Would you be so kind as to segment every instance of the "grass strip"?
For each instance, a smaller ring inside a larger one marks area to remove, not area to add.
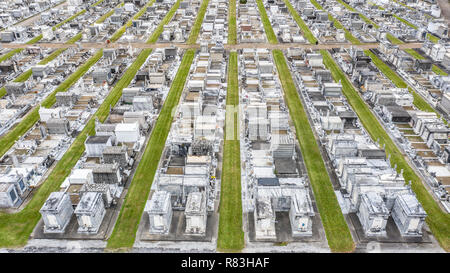
[[[359,45],[362,43],[355,37],[337,20],[329,13],[328,12],[328,17],[330,21],[332,21],[334,25],[337,29],[341,29],[344,30],[346,39],[352,43],[352,44]],[[315,0],[310,0],[310,1],[316,8],[320,10],[324,10],[324,8]]]
[[[0,63],[4,61],[9,59],[16,54],[17,54],[24,50],[24,48],[20,48],[12,50],[11,51],[1,56],[0,57]],[[86,12],[86,10],[85,9],[67,19],[60,23],[52,27],[53,32],[54,31],[61,26],[66,23],[73,20],[74,19],[78,16]],[[30,45],[38,42],[43,38],[43,34],[40,34],[26,43],[26,44],[30,44]],[[105,0],[101,0],[96,2],[96,3],[92,5],[93,7],[99,4]],[[0,98],[3,96],[1,90],[0,92]],[[64,1],[60,3],[64,3],[66,1]]]
[[[177,0],[177,1],[172,7],[158,26],[155,30],[151,36],[147,41],[147,43],[156,43],[159,37],[163,31],[164,30],[164,26],[169,23],[172,19],[182,0]]]
[[[355,246],[350,231],[344,218],[335,194],[317,143],[310,125],[309,121],[298,94],[297,89],[288,66],[281,50],[273,50],[272,55],[278,71],[279,78],[283,88],[285,100],[295,127],[297,136],[303,157],[321,218],[326,234],[329,247],[334,252],[352,252]],[[267,17],[266,13],[261,13],[261,16]]]
[[[203,0],[201,5],[198,11],[197,15],[196,20],[192,29],[191,29],[189,37],[187,41],[187,44],[195,44],[199,35],[199,34],[202,24],[204,18],[209,2],[209,0]]]
[[[44,65],[48,63],[53,60],[63,52],[67,49],[65,48],[61,48],[56,50],[40,62],[37,64],[41,65]],[[12,81],[17,82],[23,82],[27,80],[32,74],[31,68],[25,72],[20,75],[14,80]],[[82,38],[82,32],[79,32],[79,33],[70,39],[65,43],[69,44],[73,44]],[[6,96],[6,91],[5,87],[1,87],[3,88],[0,88],[0,98],[2,98],[5,94]],[[101,0],[96,3],[99,4],[105,0]],[[111,17],[112,13],[108,15]]]
[[[37,191],[28,205],[20,212],[12,214],[4,213],[0,213],[0,247],[17,247],[25,245],[30,235],[41,216],[39,210],[42,206],[50,193],[59,190],[60,185],[69,174],[76,163],[83,153],[85,149],[84,143],[88,135],[93,135],[95,132],[95,119],[99,119],[102,123],[108,115],[110,107],[102,107],[104,104],[111,105],[120,98],[122,89],[117,88],[113,88],[103,103],[94,115],[87,123],[85,127],[72,144],[69,149],[57,163],[53,170]],[[122,81],[131,81],[130,77],[123,77],[119,80],[118,84]],[[150,51],[150,49],[147,49],[143,52]]]
[[[86,9],[84,9],[74,15],[59,23],[53,27],[52,28],[53,32],[54,31],[61,26],[73,20],[80,15],[84,14],[86,11]]]
[[[173,117],[173,110],[177,105],[185,84],[195,53],[195,49],[189,49],[184,55],[182,61],[160,113],[156,123],[152,131],[149,142],[140,161],[134,176],[120,212],[116,224],[107,244],[107,249],[131,248],[133,245],[139,222],[142,215],[149,192],[158,166],[159,160],[164,149],[167,136],[170,130]]]
[[[84,150],[84,142],[88,133],[92,133],[94,130],[94,123],[92,119],[74,142],[62,158],[56,165],[54,169],[43,184],[39,188],[33,198],[22,211],[12,214],[0,213],[0,247],[15,247],[24,246],[41,216],[39,210],[42,206],[50,193],[59,190],[60,185],[66,177],[70,174],[71,170],[70,166],[74,166]]]
[[[126,24],[117,30],[110,39],[111,42],[114,42],[118,40],[125,32],[128,27],[132,26],[132,22],[140,17],[146,12],[147,8],[148,7],[152,5],[155,1],[156,0],[151,0],[145,4],[133,17],[126,22]]]
[[[433,43],[437,44],[439,42],[440,38],[430,33],[427,33],[426,38],[427,36],[427,39],[431,41]]]
[[[426,59],[425,57],[419,54],[416,50],[412,49],[404,49],[404,51],[416,59],[420,59],[421,60]],[[392,43],[397,45],[399,44],[403,44],[404,42],[389,33],[387,33],[386,38]],[[438,75],[440,75],[447,76],[448,74],[435,65],[433,63],[432,70],[432,71]],[[360,12],[359,15],[362,19],[368,23],[372,24],[375,28],[379,29],[379,26],[362,14]],[[354,12],[358,12],[348,4],[341,0],[336,0],[343,5],[349,10]],[[434,36],[433,36],[428,33],[427,36],[430,36],[429,39],[438,38]]]
[[[155,125],[153,129],[147,146],[137,168],[117,220],[116,224],[107,244],[107,249],[119,249],[132,247],[134,242],[137,230],[153,180],[155,174],[157,169],[159,160],[164,149],[165,143],[173,118],[173,109],[177,106],[195,54],[195,49],[190,49],[185,52],[181,63]],[[153,34],[146,43],[153,43],[157,41],[158,37],[162,30],[164,25],[170,21],[178,8],[181,1],[179,0],[175,4],[167,14]],[[138,69],[145,61],[151,51],[146,49],[140,55],[144,54],[142,62],[134,72],[135,75]],[[132,76],[128,83],[123,85],[122,89],[131,83]]]
[[[422,111],[433,112],[437,113],[427,102],[410,87],[406,84],[400,76],[395,72],[377,56],[369,50],[364,50],[365,54],[371,58],[373,62],[384,75],[392,81],[396,87],[401,88],[407,88],[413,95],[414,99],[413,103],[418,109]]]
[[[402,22],[404,24],[414,29],[418,29],[418,27],[406,20],[402,18],[395,14],[392,14],[394,18],[395,17],[398,20]]]
[[[318,146],[305,111],[297,91],[296,86],[293,80],[283,54],[281,50],[273,50],[273,55],[277,68],[280,80],[283,87],[285,99],[296,130],[296,133],[314,194],[321,219],[323,224],[330,249],[334,252],[349,252],[353,251],[355,246],[350,232],[339,205]]]
[[[398,4],[403,6],[411,10],[418,12],[417,10],[399,1],[395,0],[392,0]],[[425,17],[432,18],[433,18],[432,16],[426,13],[423,13]]]
[[[377,29],[380,27],[374,22],[361,13],[356,10],[348,4],[341,0],[335,0],[338,2],[348,9],[349,10],[353,12],[357,12],[358,13],[360,18],[367,23],[372,25]]]
[[[273,44],[277,44],[278,42],[277,38],[274,32],[269,19],[268,17],[264,6],[262,0],[256,0],[257,5],[261,16],[260,17],[263,24],[267,39],[268,39],[269,43]]]
[[[102,3],[104,0],[100,0],[96,2],[91,6],[94,7]]]
[[[223,156],[220,199],[219,214],[219,227],[217,243],[217,247],[220,251],[229,252],[241,251],[244,247],[244,237],[242,217],[241,179],[239,123],[239,95],[238,72],[238,63],[237,52],[230,52],[228,67],[227,94],[226,101],[227,105],[226,114],[225,133],[232,127],[234,135],[226,133],[224,141]],[[231,135],[232,139],[227,138]]]
[[[38,121],[40,117],[38,112],[40,107],[38,106],[25,116],[21,122],[6,134],[0,137],[0,157],[4,155],[24,133],[25,133]],[[101,58],[103,53],[102,50],[100,50],[93,56],[84,64],[72,74],[55,89],[41,104],[41,106],[48,108],[52,106],[56,101],[55,97],[56,93],[61,92],[65,92],[80,78],[87,72],[89,68]]]
[[[450,215],[443,212],[422,183],[421,180],[407,162],[404,156],[397,147],[365,103],[354,88],[345,75],[339,68],[327,51],[321,50],[324,59],[324,63],[331,72],[335,81],[340,81],[343,87],[343,92],[350,104],[357,114],[360,120],[374,141],[379,140],[381,145],[385,145],[386,152],[391,156],[391,164],[397,164],[397,171],[404,170],[403,175],[406,181],[412,181],[412,188],[428,215],[426,221],[432,232],[435,237],[444,250],[450,251]]]
[[[115,10],[115,8],[113,9],[99,18],[99,19],[94,22],[98,24],[102,23],[108,18],[112,15],[114,14]],[[120,3],[120,4],[115,7],[117,8],[122,7],[124,4],[124,2]]]
[[[302,31],[303,32],[303,36],[310,42],[308,43],[314,44],[318,43],[318,41],[310,30],[309,28],[288,0],[284,0],[284,1],[294,20],[295,20]]]
[[[414,29],[418,29],[418,27],[406,20],[394,14],[392,14],[395,18]],[[427,33],[427,39],[434,43],[438,43],[439,39],[439,38],[429,33]],[[375,6],[379,9],[384,11],[386,9],[372,2],[369,2],[369,4]],[[408,8],[412,10],[416,11],[416,10],[402,3],[395,0],[393,1]],[[427,14],[423,14],[426,16],[430,18],[433,18],[429,15]],[[391,40],[389,37],[387,38],[390,40]],[[402,42],[400,41],[400,43],[404,43]]]
[[[236,0],[230,0],[229,3],[228,23],[228,39],[227,43],[230,44],[236,44],[237,42],[236,20]]]
[[[65,48],[60,48],[51,53],[51,54],[38,63],[40,65],[44,65],[55,59],[57,57],[64,51],[67,49]],[[13,82],[23,82],[27,80],[31,77],[32,73],[32,69],[28,69],[28,70],[19,75],[18,77],[13,80]],[[74,43],[82,37],[80,32],[68,41],[67,44],[72,44]],[[3,87],[0,90],[0,98],[2,98],[5,94],[6,96],[6,89],[7,88]]]
[[[434,65],[432,66],[432,70],[435,74],[443,76],[448,76],[448,73],[447,73],[439,68],[438,66]]]
[[[20,212],[12,214],[0,213],[0,247],[15,247],[25,245],[33,229],[41,217],[39,210],[42,206],[50,193],[58,190],[62,182],[70,173],[72,168],[84,152],[84,143],[88,134],[94,134],[94,119],[100,115],[100,108],[93,117],[89,121],[78,137],[75,140],[68,150],[57,164],[46,180],[39,188],[28,205]],[[38,107],[30,114],[35,115],[39,118]],[[25,126],[22,122],[19,126]],[[105,101],[112,95],[111,93]],[[98,57],[98,54],[93,57]],[[76,79],[72,78],[73,82]]]
[[[9,59],[16,54],[17,54],[23,51],[25,49],[23,48],[16,48],[18,49],[14,49],[6,53],[1,56],[0,57],[0,63]],[[40,34],[26,43],[30,45],[35,43],[39,41],[44,37],[42,36],[44,35]]]

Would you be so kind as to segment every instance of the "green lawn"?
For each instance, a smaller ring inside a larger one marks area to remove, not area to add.
[[[397,171],[404,170],[403,175],[406,181],[412,181],[412,188],[428,215],[426,220],[433,234],[445,251],[450,251],[450,215],[443,212],[422,183],[420,179],[409,165],[402,154],[398,149],[384,129],[354,88],[327,51],[323,50],[321,52],[324,57],[324,63],[327,68],[331,70],[333,77],[336,81],[340,81],[343,87],[343,92],[353,109],[354,109],[365,128],[374,140],[379,139],[381,145],[385,145],[386,153],[390,155],[392,165],[397,164]]]
[[[231,0],[229,1],[228,18],[228,44],[236,44],[237,42],[236,23],[236,0]]]
[[[235,252],[244,249],[244,237],[242,217],[241,180],[240,148],[239,119],[238,109],[239,105],[238,63],[237,52],[230,52],[228,67],[227,96],[226,101],[227,105],[226,116],[225,132],[230,132],[225,134],[223,153],[223,157],[219,214],[219,227],[217,243],[218,250],[225,252]],[[234,131],[229,131],[231,126]],[[231,135],[231,139],[226,138]]]

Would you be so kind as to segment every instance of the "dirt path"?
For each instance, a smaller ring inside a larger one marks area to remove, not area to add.
[[[0,43],[0,47],[9,48],[16,48],[33,47],[38,46],[44,48],[61,48],[78,47],[87,49],[96,48],[98,49],[103,48],[125,48],[130,45],[135,48],[164,48],[172,46],[183,49],[194,48],[199,48],[200,44],[191,45],[180,43],[157,43],[153,44],[139,43],[114,43],[110,44],[102,43],[88,43],[64,44],[66,43],[39,43],[32,45],[18,44]],[[246,48],[256,48],[279,49],[286,49],[292,47],[309,48],[318,50],[319,49],[328,49],[344,47],[345,48],[354,47],[364,49],[378,48],[379,43],[370,43],[359,45],[354,45],[350,43],[328,44],[320,44],[316,45],[300,43],[285,43],[281,44],[259,43],[240,43],[242,44],[231,45],[225,44],[224,46],[226,50],[234,50]],[[423,43],[405,43],[399,45],[399,49],[416,48],[420,48]]]
[[[448,25],[450,22],[450,4],[448,0],[438,0],[438,3],[441,9],[441,15],[446,21]]]

